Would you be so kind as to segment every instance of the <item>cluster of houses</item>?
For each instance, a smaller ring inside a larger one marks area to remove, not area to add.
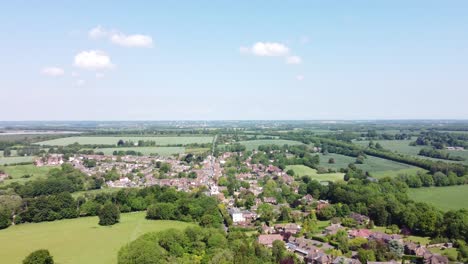
[[[325,252],[335,248],[328,243],[312,239],[308,239],[304,237],[294,236],[300,232],[300,226],[290,223],[286,224],[276,225],[272,228],[262,226],[263,234],[259,235],[258,242],[263,245],[268,247],[272,247],[274,240],[284,241],[287,250],[294,253],[307,264],[335,264],[342,263],[359,264],[361,263],[357,257],[357,252],[352,252],[351,258],[343,257],[335,257]],[[402,236],[397,234],[388,234],[367,229],[352,229],[347,231],[348,235],[350,239],[359,237],[388,243],[392,241],[396,241],[404,246],[404,254],[418,257],[421,263],[428,264],[448,264],[448,257],[433,253],[428,249],[432,247],[445,248],[453,247],[450,243],[439,244],[425,247],[426,246],[410,242],[404,241]],[[369,263],[389,264],[398,262],[393,260],[386,262],[366,262]],[[332,224],[334,230],[338,227],[345,230],[341,225]],[[331,234],[325,229],[321,235],[326,235]]]

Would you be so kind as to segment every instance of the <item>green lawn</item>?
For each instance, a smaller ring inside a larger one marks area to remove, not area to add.
[[[75,143],[76,142],[83,145],[103,144],[108,145],[117,145],[117,142],[121,139],[125,141],[132,141],[136,143],[139,140],[151,141],[155,141],[158,146],[172,145],[176,144],[180,144],[184,145],[194,143],[212,143],[213,137],[211,136],[181,136],[179,137],[175,136],[143,137],[133,136],[135,137],[127,136],[114,136],[110,137],[106,136],[85,136],[81,137],[77,136],[74,136],[39,142],[36,144],[46,145],[63,146]]]
[[[13,177],[13,179],[9,179],[4,181],[4,184],[8,184],[14,182],[24,183],[24,182],[40,178],[45,178],[48,174],[48,173],[53,167],[51,166],[37,167],[31,164],[32,165],[24,165],[4,166],[0,167],[1,170],[3,170],[9,175]],[[25,175],[31,175],[31,177],[27,178],[23,178],[21,177]]]
[[[31,156],[23,156],[19,157],[0,157],[0,165],[11,164],[21,163],[26,162],[33,162],[33,161],[35,157]]]
[[[286,144],[289,145],[299,145],[303,144],[303,143],[296,141],[289,140],[275,139],[261,139],[257,140],[241,141],[239,143],[243,145],[245,145],[247,150],[254,150],[258,148],[258,146],[263,145],[275,145],[282,146]]]
[[[169,156],[175,154],[184,153],[186,148],[182,147],[122,147],[120,148],[102,148],[94,149],[95,152],[99,152],[101,151],[106,155],[112,155],[114,151],[125,151],[132,150],[134,151],[143,153],[144,155],[148,155],[156,153],[162,156]]]
[[[290,165],[286,166],[285,171],[292,169],[295,173],[295,176],[301,177],[305,175],[311,176],[312,179],[315,179],[319,181],[330,181],[343,180],[344,176],[344,173],[334,173],[318,174],[316,170],[306,166],[302,165]]]
[[[400,174],[416,174],[417,171],[425,171],[417,167],[384,159],[376,157],[369,156],[364,160],[364,164],[355,164],[357,168],[370,172],[374,177],[378,178],[386,176],[396,176]],[[339,154],[330,153],[326,155],[320,155],[320,166],[326,168],[332,168],[338,170],[341,168],[347,168],[349,163],[354,163],[356,159],[355,158]],[[329,164],[328,162],[331,157],[335,160],[335,164]]]
[[[409,189],[409,197],[415,201],[426,202],[435,206],[444,211],[450,210],[454,210],[464,208],[468,209],[468,185],[462,185],[460,186],[434,187],[426,188],[413,188]]]
[[[157,221],[145,219],[145,212],[138,212],[136,213],[127,213],[121,215],[121,222],[111,227],[106,227],[98,226],[98,217],[90,217],[49,222],[17,225],[0,231],[0,249],[1,263],[19,263],[32,251],[43,248],[49,250],[54,257],[55,262],[59,264],[113,264],[117,263],[117,255],[118,251],[122,246],[147,232],[164,230],[170,228],[182,229],[194,224],[175,221]]]

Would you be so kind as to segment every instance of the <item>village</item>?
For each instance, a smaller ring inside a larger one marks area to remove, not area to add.
[[[381,246],[395,248],[398,258],[412,256],[427,264],[448,263],[447,257],[431,252],[431,248],[452,248],[451,242],[432,245],[425,245],[405,239],[403,230],[396,230],[392,233],[381,229],[375,229],[369,217],[352,212],[344,218],[333,217],[326,226],[318,227],[316,216],[332,205],[329,201],[318,199],[307,193],[298,201],[300,205],[293,208],[284,200],[276,198],[284,191],[289,190],[295,194],[299,194],[299,187],[294,178],[277,166],[252,163],[252,157],[243,157],[241,165],[244,169],[229,176],[226,167],[233,159],[239,159],[241,153],[225,152],[216,157],[207,154],[201,162],[187,161],[184,156],[173,157],[93,155],[76,154],[65,160],[61,154],[51,154],[35,160],[35,166],[56,166],[68,162],[88,176],[98,175],[106,179],[104,188],[135,188],[156,185],[172,187],[180,191],[204,190],[207,195],[216,197],[225,206],[230,218],[230,223],[225,223],[225,230],[232,228],[253,231],[258,234],[258,243],[271,248],[276,241],[283,241],[286,248],[306,263],[317,264],[360,263],[358,252],[364,244],[373,243]],[[340,240],[346,240],[347,253],[342,255]],[[280,183],[272,190],[278,195],[271,195],[271,190],[267,192],[268,184],[275,184]],[[400,263],[395,260],[387,262],[366,262],[369,263]],[[286,210],[288,217],[280,217]],[[238,187],[229,186],[234,181]],[[272,217],[265,217],[266,213],[271,213]],[[351,220],[354,225],[348,225]],[[304,227],[306,220],[308,227]]]

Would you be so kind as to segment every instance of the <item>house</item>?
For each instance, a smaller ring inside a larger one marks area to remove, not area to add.
[[[282,241],[283,239],[283,237],[281,235],[277,234],[261,234],[263,235],[259,235],[258,240],[259,243],[266,246],[271,247],[272,247],[272,245],[275,240],[279,240]]]
[[[263,235],[264,234],[273,234],[275,232],[274,228],[271,227],[265,224],[264,223],[261,227]]]
[[[308,194],[306,195],[301,199],[304,203],[308,205],[312,203],[313,203],[314,199],[312,196],[313,195]]]
[[[394,260],[389,260],[391,261],[380,262],[376,262],[368,261],[367,264],[398,264],[400,263]]]
[[[308,254],[306,258],[305,257],[305,262],[308,264],[331,264],[332,262],[332,258],[328,255],[323,252],[313,252],[315,253]]]
[[[354,229],[349,231],[348,230],[348,235],[352,238],[358,238],[356,237],[365,238],[369,238],[372,233],[372,231],[367,229]]]
[[[364,215],[359,214],[357,213],[353,212],[348,216],[353,219],[360,225],[367,225],[369,223],[370,219],[370,218]]]
[[[337,224],[332,224],[324,229],[323,233],[326,235],[334,235],[340,230],[345,228],[340,224],[339,223]]]
[[[238,208],[234,208],[236,207],[228,209],[228,211],[232,218],[234,224],[238,223],[245,222],[246,220],[242,211]]]
[[[276,198],[272,197],[264,197],[264,202],[266,203],[275,204],[276,206],[277,202]]]
[[[9,177],[8,174],[4,173],[6,172],[0,171],[0,182],[5,180]]]
[[[361,264],[361,262],[357,259],[348,258],[341,256],[339,256],[333,260],[332,264]]]
[[[289,223],[285,224],[276,224],[274,227],[277,232],[286,233],[296,234],[300,232],[301,228],[299,225],[292,223]]]
[[[432,254],[430,253],[423,256],[423,260],[424,264],[448,264],[449,262],[447,257],[437,254]]]

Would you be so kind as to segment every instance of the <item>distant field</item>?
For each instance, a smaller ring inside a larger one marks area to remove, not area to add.
[[[10,183],[17,182],[21,183],[35,179],[41,178],[45,178],[48,174],[48,173],[53,167],[48,166],[42,167],[37,167],[33,165],[15,165],[13,166],[5,166],[0,167],[1,170],[3,170],[9,175],[13,177],[13,179],[9,179],[4,181],[4,184],[8,184]],[[29,178],[20,178],[25,175],[31,175],[31,177]]]
[[[418,171],[425,171],[417,167],[384,159],[376,157],[368,156],[364,161],[364,164],[354,164],[359,168],[365,171],[369,171],[372,175],[376,177],[391,176],[396,176],[403,173],[414,174]],[[354,163],[356,159],[355,158],[338,154],[330,153],[326,155],[320,155],[320,167],[331,168],[337,170],[341,168],[347,168],[349,163]],[[335,160],[335,164],[329,164],[328,161],[331,157]]]
[[[153,153],[156,153],[162,156],[169,156],[175,154],[184,153],[186,148],[182,147],[123,147],[121,148],[108,148],[94,149],[95,152],[101,152],[101,151],[106,155],[112,155],[114,151],[125,151],[132,150],[138,152],[140,152],[145,155],[149,155]]]
[[[410,198],[416,201],[422,202],[426,202],[435,206],[444,211],[450,210],[454,210],[464,208],[468,209],[468,185],[463,185],[459,186],[436,187],[424,188],[411,188],[408,193]]]
[[[35,250],[44,248],[49,250],[54,257],[55,263],[66,264],[113,264],[117,263],[117,254],[119,249],[124,245],[134,240],[144,233],[154,231],[159,231],[171,228],[182,229],[195,224],[175,221],[157,221],[145,219],[145,212],[122,214],[120,223],[110,227],[98,226],[98,217],[90,217],[49,222],[17,225],[0,231],[0,249],[1,263],[20,263],[30,253]]]
[[[21,163],[26,162],[32,162],[34,159],[35,158],[31,156],[11,157],[2,157],[4,156],[0,157],[0,165],[11,164]]]
[[[457,162],[455,161],[450,161],[421,156],[417,155],[422,148],[427,148],[430,146],[409,146],[410,141],[411,142],[415,140],[377,140],[373,143],[380,143],[383,148],[399,153],[407,155],[415,156],[422,159],[426,159],[438,161],[451,162]],[[468,151],[446,151],[453,156],[460,156],[466,159],[464,160],[466,161],[458,162],[463,164],[468,165]],[[353,141],[357,144],[363,146],[368,146],[369,141]]]
[[[419,151],[424,147],[422,146],[409,146],[410,142],[415,141],[413,140],[375,140],[372,142],[376,143],[378,142],[383,148],[399,153],[409,155],[418,155]],[[367,147],[369,143],[369,141],[356,141],[352,142],[355,143],[359,145]]]
[[[292,169],[295,173],[295,176],[301,177],[305,175],[311,176],[312,179],[315,179],[319,181],[332,181],[343,180],[344,176],[344,173],[336,173],[318,174],[316,170],[306,166],[302,165],[290,165],[286,166],[285,171]]]
[[[243,145],[245,145],[247,150],[253,150],[258,148],[258,146],[263,145],[275,145],[282,146],[286,144],[289,145],[299,145],[303,144],[303,143],[296,141],[289,140],[275,139],[267,139],[265,140],[256,140],[242,141],[238,142]]]
[[[11,150],[11,155],[9,156],[16,156],[17,154],[17,150]],[[0,151],[0,158],[4,157],[4,151]]]
[[[194,136],[166,137],[162,136],[158,137],[143,137],[115,136],[111,137],[103,136],[104,137],[96,136],[88,136],[86,137],[68,137],[45,141],[39,142],[37,144],[45,145],[62,146],[69,145],[77,142],[78,143],[84,145],[102,144],[109,145],[117,145],[117,142],[121,139],[125,141],[132,141],[136,143],[138,140],[155,141],[157,145],[161,146],[168,145],[180,144],[184,145],[194,143],[211,143],[214,137],[208,136]]]

